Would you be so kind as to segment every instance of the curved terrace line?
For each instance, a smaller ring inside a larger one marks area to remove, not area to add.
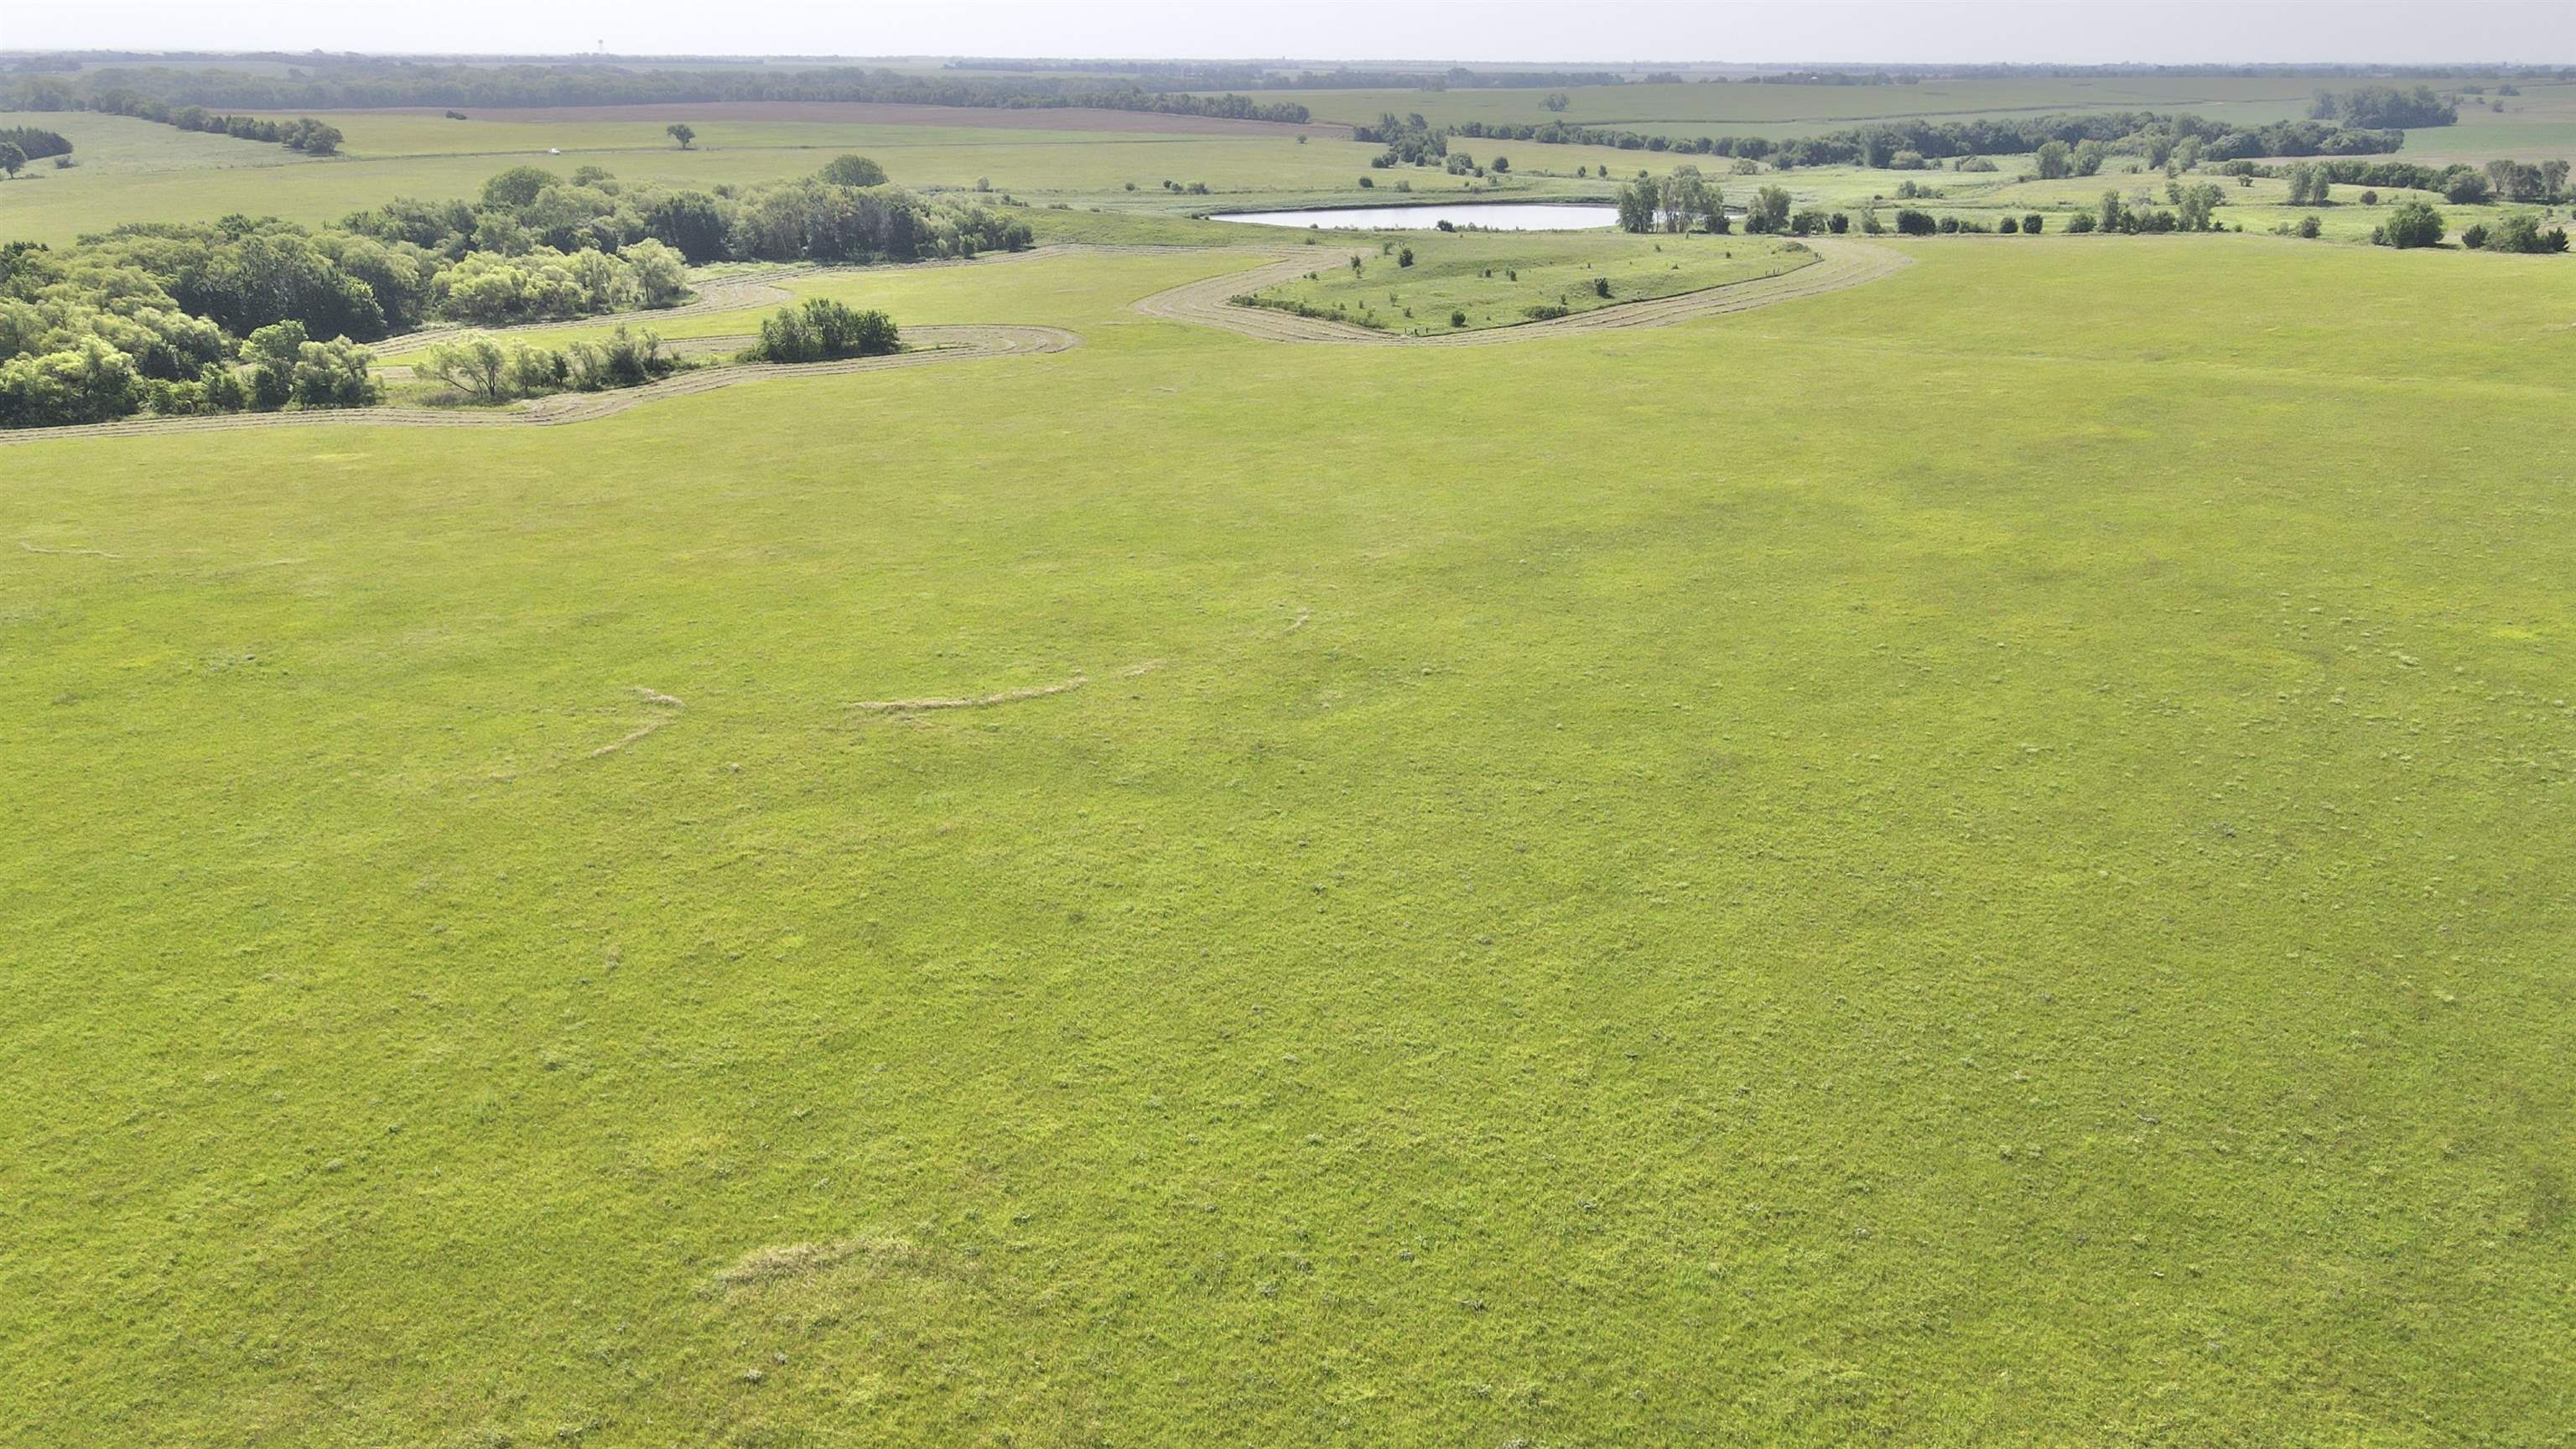
[[[1132,304],[1133,310],[1158,319],[1214,327],[1266,341],[1384,346],[1465,346],[1519,342],[1608,330],[1662,326],[1758,308],[1864,285],[1911,266],[1913,258],[1877,245],[1809,237],[1804,243],[1818,255],[1815,262],[1784,273],[1671,296],[1618,304],[1556,319],[1424,337],[1381,332],[1351,324],[1234,304],[1230,298],[1297,278],[1316,265],[1313,252],[1280,259],[1254,270],[1204,279],[1155,293]]]

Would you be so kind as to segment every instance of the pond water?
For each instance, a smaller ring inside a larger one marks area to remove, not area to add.
[[[1474,226],[1497,230],[1577,230],[1609,227],[1617,222],[1617,208],[1606,205],[1528,203],[1472,203],[1439,205],[1359,207],[1309,210],[1217,213],[1209,219],[1280,227],[1344,229],[1434,229],[1444,220],[1457,227]]]

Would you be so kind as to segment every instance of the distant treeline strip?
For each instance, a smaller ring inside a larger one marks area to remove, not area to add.
[[[893,103],[982,108],[1092,108],[1295,123],[1310,121],[1307,107],[1291,103],[1262,103],[1242,95],[1197,96],[1087,78],[1033,77],[992,80],[906,75],[882,68],[834,67],[758,71],[630,69],[608,66],[481,66],[372,60],[289,76],[166,67],[106,68],[72,77],[20,74],[0,84],[0,109],[41,112],[85,109],[144,116],[150,106],[274,111],[391,107],[491,108],[775,101]]]
[[[2199,141],[2204,162],[2270,156],[2371,155],[2394,153],[2404,142],[2403,130],[2356,129],[2319,121],[2284,121],[2250,128],[2189,115],[2148,112],[2106,112],[2026,118],[1977,119],[1956,121],[1896,120],[1782,141],[1760,136],[1675,137],[1576,125],[1554,120],[1535,124],[1467,121],[1448,128],[1449,135],[1747,158],[1789,167],[1840,165],[1886,166],[1895,155],[1909,151],[1925,159],[2034,152],[2047,143],[2111,142],[2153,131]],[[1358,129],[1360,140],[1395,142],[1382,125]]]
[[[194,105],[172,108],[147,100],[132,110],[110,112],[173,126],[177,129],[274,143],[315,156],[336,155],[345,136],[337,127],[307,116],[287,121],[275,121],[252,116],[219,114]]]

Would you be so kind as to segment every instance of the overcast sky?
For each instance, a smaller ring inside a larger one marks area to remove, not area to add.
[[[0,4],[0,45],[10,49],[71,48],[516,53],[606,50],[625,54],[974,55],[1120,57],[1422,58],[1545,62],[1810,61],[1870,62],[2505,61],[2576,63],[2576,0],[2327,3],[2323,0],[1871,0],[1867,3],[1639,3],[1635,0],[1421,0],[1138,3],[1134,0],[836,0],[761,0],[719,5],[700,0],[382,0],[7,0]]]

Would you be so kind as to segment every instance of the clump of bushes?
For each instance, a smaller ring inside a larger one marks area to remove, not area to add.
[[[2463,246],[2501,252],[2535,254],[2562,253],[2569,250],[2569,236],[2564,225],[2542,230],[2539,217],[2529,213],[2519,213],[2505,217],[2491,228],[2481,225],[2473,226],[2461,235]]]
[[[670,374],[679,364],[661,352],[661,338],[649,330],[638,336],[622,325],[603,343],[577,342],[559,350],[517,343],[506,346],[487,336],[472,334],[428,348],[413,365],[417,374],[442,382],[476,400],[493,403],[569,390],[592,391],[637,386]]]
[[[831,299],[816,298],[780,311],[762,324],[759,339],[745,355],[751,360],[778,363],[805,363],[894,353],[900,349],[898,327],[888,314],[879,310],[858,310]]]
[[[2426,202],[2412,201],[2401,205],[2392,212],[2386,222],[2373,230],[2371,241],[2375,244],[2400,249],[2411,249],[2437,245],[2445,236],[2446,224],[2443,215]]]

